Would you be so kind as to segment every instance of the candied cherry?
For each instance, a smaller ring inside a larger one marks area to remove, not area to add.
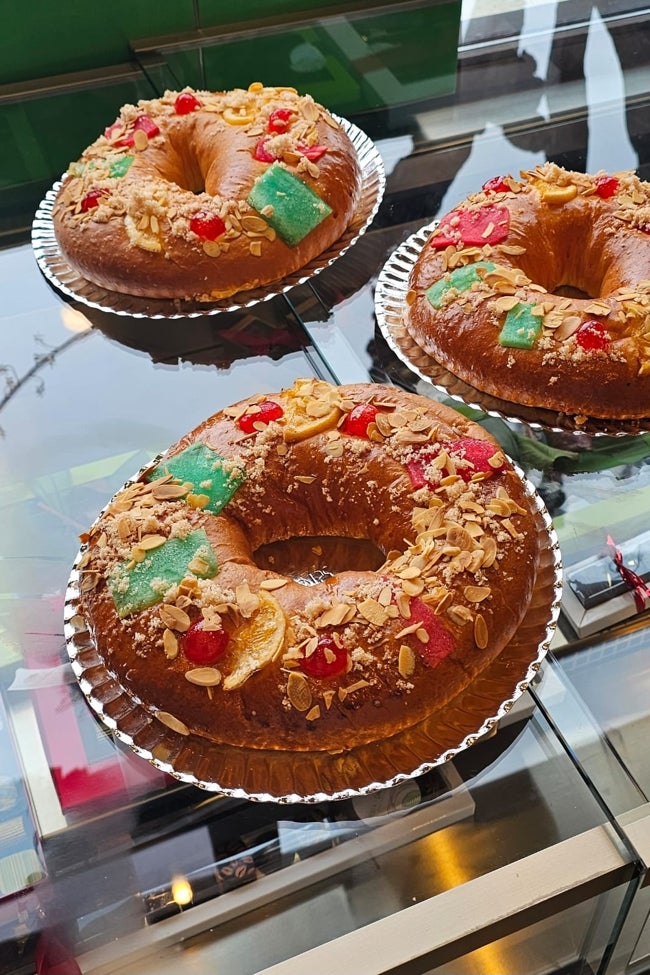
[[[254,153],[254,159],[261,162],[270,163],[275,162],[275,157],[267,150],[266,145],[267,137],[263,137],[257,142]]]
[[[135,119],[134,126],[133,125],[134,131],[144,131],[149,137],[153,137],[159,134],[160,130],[158,126],[149,116],[142,114]]]
[[[482,188],[484,192],[509,192],[510,188],[503,177],[497,176],[487,180],[483,185]]]
[[[86,212],[98,206],[101,200],[102,196],[106,195],[106,190],[100,189],[91,189],[82,199],[80,203],[81,211]]]
[[[609,346],[611,340],[608,331],[603,323],[594,319],[590,319],[581,324],[576,333],[576,340],[578,344],[583,350],[588,351],[606,350]]]
[[[598,196],[604,199],[610,198],[617,192],[619,185],[619,181],[616,177],[607,175],[602,175],[597,177],[595,183],[595,191]]]
[[[289,126],[290,121],[293,114],[292,110],[285,108],[280,108],[272,111],[269,117],[267,128],[270,133],[280,134],[286,132]]]
[[[368,426],[374,422],[379,411],[376,407],[371,404],[357,404],[346,416],[341,428],[343,432],[352,435],[362,437],[368,437]]]
[[[428,605],[418,598],[413,598],[410,602],[410,616],[407,624],[419,623],[419,628],[425,632],[428,639],[422,642],[415,632],[406,637],[412,647],[419,655],[427,666],[432,667],[438,664],[455,649],[456,644],[453,635],[444,625],[441,620]]]
[[[268,400],[257,404],[259,408],[258,412],[246,413],[239,417],[237,423],[241,430],[247,433],[251,433],[255,431],[255,424],[260,423],[267,424],[271,421],[280,418],[284,412],[281,406],[273,401]]]
[[[174,109],[176,114],[181,115],[187,115],[195,111],[201,107],[201,103],[191,92],[182,92],[175,98]]]
[[[327,679],[332,678],[346,671],[348,666],[348,655],[346,649],[338,646],[332,637],[325,635],[319,637],[315,650],[308,656],[301,658],[299,665],[301,670],[309,676],[318,679]]]
[[[201,619],[191,625],[185,634],[183,642],[183,651],[188,660],[196,665],[209,666],[216,662],[226,651],[229,640],[229,636],[225,630],[204,630],[204,621]]]
[[[204,210],[199,210],[190,218],[190,230],[203,240],[215,240],[226,232],[226,228],[224,221],[217,215]]]

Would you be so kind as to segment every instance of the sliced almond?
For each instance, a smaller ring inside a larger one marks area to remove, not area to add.
[[[196,685],[206,687],[213,687],[218,685],[221,681],[221,675],[220,671],[212,667],[195,668],[185,673],[185,679],[189,682]]]
[[[308,711],[312,703],[312,694],[308,683],[305,677],[301,673],[293,672],[289,674],[287,685],[287,695],[292,706],[297,710],[301,712]]]

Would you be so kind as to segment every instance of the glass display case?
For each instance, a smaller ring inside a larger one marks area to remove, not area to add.
[[[409,366],[378,324],[375,301],[379,275],[398,247],[496,174],[533,168],[547,159],[584,172],[631,170],[650,180],[650,9],[635,3],[406,2],[273,5],[249,4],[234,20],[210,3],[187,5],[127,24],[127,11],[116,10],[103,55],[95,53],[102,31],[93,26],[92,57],[55,76],[46,45],[34,44],[32,73],[17,66],[0,84],[0,122],[7,134],[0,192],[2,306],[0,320],[0,975],[110,975],[218,971],[235,975],[472,973],[641,973],[650,969],[650,823],[648,565],[650,490],[650,427],[600,436],[549,428],[462,404]],[[64,633],[64,602],[80,536],[123,482],[204,418],[243,397],[282,388],[310,375],[335,383],[374,382],[400,387],[455,406],[488,428],[542,496],[560,546],[564,579],[561,611],[551,644],[512,707],[475,740],[421,775],[367,795],[312,803],[250,801],[196,786],[144,760],[95,717],[69,664]],[[381,205],[366,233],[332,265],[282,294],[233,312],[173,320],[103,310],[65,293],[40,272],[30,238],[31,219],[47,189],[122,103],[186,85],[214,88],[250,84],[263,71],[263,81],[310,91],[372,138],[387,178]],[[621,564],[636,570],[636,592],[620,569]]]

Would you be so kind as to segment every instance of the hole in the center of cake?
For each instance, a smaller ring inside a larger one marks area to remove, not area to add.
[[[274,571],[291,578],[303,585],[314,585],[334,575],[347,570],[374,571],[384,563],[385,557],[381,550],[370,540],[338,536],[304,536],[275,541],[261,546],[252,555],[258,568]]]
[[[553,294],[563,297],[574,299],[588,300],[591,298],[596,297],[581,289],[569,284],[564,285],[560,285],[553,290]]]

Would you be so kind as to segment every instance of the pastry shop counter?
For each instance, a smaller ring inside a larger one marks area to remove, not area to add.
[[[381,283],[386,263],[411,237],[495,173],[531,168],[547,159],[592,171],[634,168],[647,180],[648,61],[643,59],[638,10],[594,17],[570,0],[515,19],[520,36],[485,33],[495,19],[463,18],[455,93],[439,89],[435,99],[378,112],[351,100],[350,114],[371,133],[386,175],[385,193],[371,226],[342,257],[287,292],[232,312],[171,319],[97,308],[59,289],[39,271],[27,234],[0,252],[0,498],[0,975],[117,975],[220,970],[233,975],[354,972],[358,975],[495,972],[641,974],[649,962],[650,766],[647,759],[648,537],[650,432],[577,433],[503,415],[428,376],[386,329]],[[563,564],[564,584],[560,616],[512,701],[497,710],[487,694],[487,723],[424,773],[340,799],[253,801],[173,774],[137,753],[95,717],[67,657],[63,607],[80,538],[115,491],[166,447],[207,416],[249,395],[280,390],[301,377],[395,385],[451,404],[485,426],[524,473],[549,511]],[[192,38],[179,45],[135,45],[145,69],[137,84],[159,89],[188,62]],[[559,41],[584,58],[587,86],[559,71]],[[327,43],[351,44],[355,37],[338,23]],[[615,94],[601,83],[608,70],[619,84]],[[382,33],[367,65],[376,66]]]

